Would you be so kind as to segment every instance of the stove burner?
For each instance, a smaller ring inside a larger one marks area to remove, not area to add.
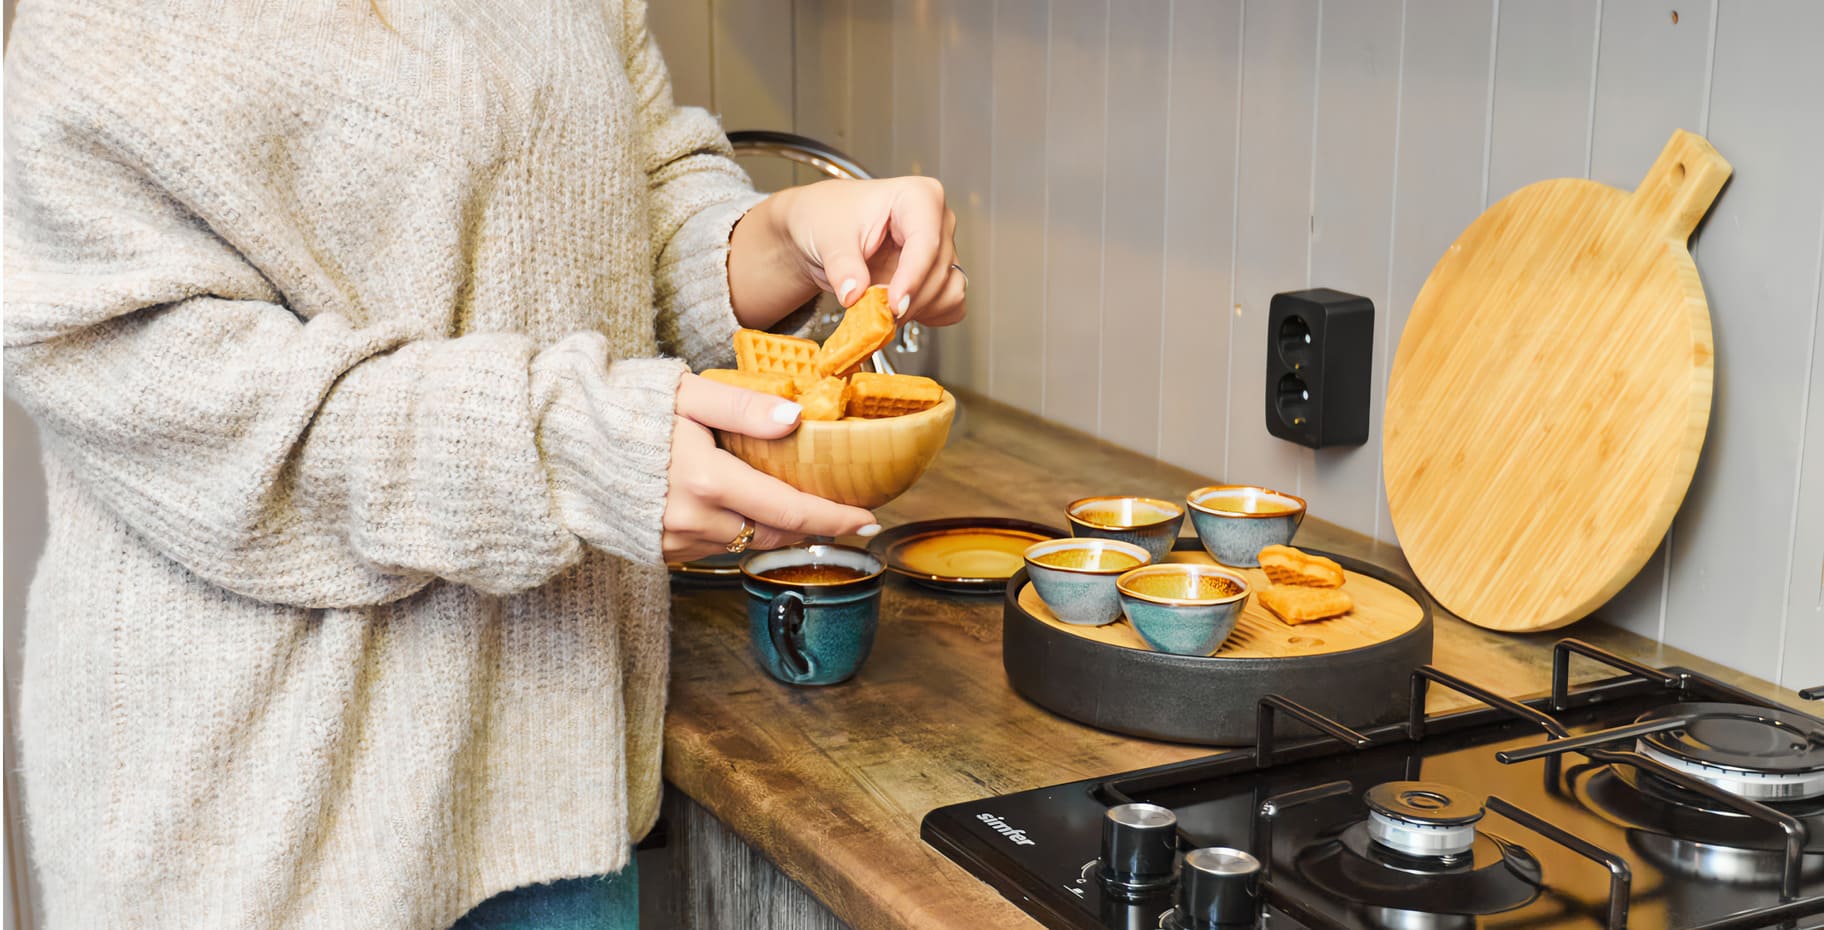
[[[1384,783],[1369,789],[1363,797],[1370,812],[1366,831],[1373,840],[1397,852],[1416,857],[1453,857],[1470,850],[1476,836],[1475,825],[1485,814],[1482,802],[1451,786],[1429,782],[1404,781]]]
[[[1470,848],[1452,859],[1409,856],[1390,851],[1370,836],[1366,821],[1357,821],[1337,836],[1305,848],[1295,861],[1302,877],[1339,898],[1374,911],[1376,923],[1384,926],[1435,927],[1456,925],[1455,915],[1487,915],[1523,907],[1539,895],[1541,864],[1521,847],[1488,835],[1473,835]]]
[[[1780,709],[1721,703],[1694,703],[1668,706],[1642,715],[1636,723],[1647,723],[1674,717],[1690,717],[1685,726],[1642,736],[1636,745],[1639,753],[1736,795],[1755,800],[1790,801],[1824,796],[1824,724],[1805,716]]]
[[[1631,846],[1663,868],[1677,874],[1737,885],[1775,886],[1779,883],[1783,866],[1783,854],[1776,850],[1717,845],[1678,837],[1631,830],[1627,839]],[[1824,872],[1824,858],[1807,854],[1801,867],[1801,875],[1809,880]]]
[[[1785,841],[1779,830],[1628,765],[1593,764],[1574,768],[1566,774],[1581,799],[1594,811],[1619,826],[1712,846],[1782,853]],[[1824,801],[1776,803],[1775,807],[1807,823],[1809,830],[1808,856],[1824,854]]]

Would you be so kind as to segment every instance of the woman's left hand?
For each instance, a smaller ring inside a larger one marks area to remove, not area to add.
[[[736,227],[729,262],[731,290],[742,325],[766,328],[816,290],[832,291],[846,308],[872,284],[886,284],[889,304],[902,322],[913,320],[939,326],[957,323],[966,313],[967,276],[955,263],[955,214],[946,207],[943,185],[927,176],[873,180],[832,180],[780,191],[754,208]],[[797,281],[780,280],[782,271]]]

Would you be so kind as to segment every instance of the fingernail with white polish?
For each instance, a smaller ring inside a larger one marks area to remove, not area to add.
[[[771,412],[771,418],[776,422],[783,424],[792,424],[798,421],[803,407],[795,402],[788,402],[776,404]]]
[[[898,305],[896,315],[903,317],[909,309],[910,299],[910,294],[902,297]]]
[[[858,282],[853,278],[848,278],[842,284],[837,295],[840,301],[846,302],[850,293],[858,286]]]
[[[856,531],[856,535],[863,537],[872,537],[880,533],[882,528],[878,523],[872,523],[862,527]]]

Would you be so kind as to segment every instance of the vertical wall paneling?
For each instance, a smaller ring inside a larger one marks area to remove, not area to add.
[[[945,77],[941,69],[937,22],[938,0],[895,0],[892,38],[893,54],[890,89],[894,108],[892,173],[898,175],[916,174],[937,175],[942,172],[938,160],[942,84]]]
[[[1713,2],[1677,4],[1678,20],[1674,24],[1669,0],[1603,0],[1597,58],[1594,116],[1591,126],[1589,177],[1624,190],[1633,190],[1675,129],[1701,132],[1707,96]],[[1664,542],[1634,579],[1599,612],[1604,619],[1652,639],[1661,637],[1669,566]]]
[[[793,96],[794,131],[846,151],[849,147],[849,52],[850,0],[793,0]],[[813,168],[798,166],[794,169],[796,183],[805,184],[824,179],[825,175]]]
[[[850,0],[848,74],[846,82],[849,112],[847,123],[851,138],[849,153],[875,174],[883,176],[896,172],[893,154],[894,113],[893,71],[894,51],[894,0]]]
[[[793,0],[711,0],[711,55],[715,102],[726,130],[751,129],[790,130],[795,124],[793,112]],[[755,158],[742,162],[759,190],[775,190],[792,185],[794,176],[791,164],[777,158]]]
[[[1632,191],[1676,128],[1700,133],[1705,110],[1713,1],[1674,4],[1666,0],[1603,0],[1589,174],[1592,179]],[[1672,10],[1677,9],[1678,22],[1672,22]]]
[[[1241,72],[1242,0],[1174,0],[1171,13],[1168,125],[1165,139],[1167,192],[1165,224],[1159,453],[1164,460],[1201,473],[1220,476],[1225,458],[1235,233],[1236,164]]]
[[[1824,216],[1819,217],[1818,278],[1814,281],[1813,324],[1810,374],[1799,491],[1794,514],[1785,625],[1778,682],[1794,689],[1824,685],[1824,366],[1817,361],[1824,356]]]
[[[1667,640],[1751,674],[1770,678],[1777,674],[1781,619],[1788,606],[1786,550],[1790,547],[1802,421],[1800,398],[1806,390],[1812,320],[1815,316],[1819,209],[1824,193],[1817,152],[1824,150],[1824,58],[1815,54],[1815,37],[1824,34],[1824,4],[1785,2],[1723,2],[1717,11],[1714,68],[1709,108],[1709,133],[1735,173],[1704,224],[1698,262],[1708,294],[1717,353],[1716,391],[1705,449],[1674,534],[1666,628]],[[1742,489],[1752,489],[1754,506],[1742,506]]]
[[[1269,437],[1266,431],[1264,381],[1268,307],[1272,293],[1301,289],[1307,285],[1319,5],[1316,0],[1261,2],[1248,2],[1245,15],[1239,162],[1241,184],[1236,206],[1238,234],[1234,275],[1236,315],[1231,330],[1228,449],[1225,480],[1296,490],[1311,455],[1309,449]]]
[[[714,110],[710,47],[710,0],[664,0],[648,4],[648,28],[658,43],[669,70],[675,101],[681,105],[698,106]]]
[[[992,296],[995,282],[988,272],[989,257],[992,134],[994,118],[992,92],[993,4],[969,0],[945,0],[938,23],[943,81],[939,158],[948,201],[957,217],[956,242],[958,263],[975,276],[969,282],[968,301],[972,313],[959,325],[935,334],[939,344],[939,376],[944,382],[984,391],[989,389],[991,359],[987,336],[994,312]]]
[[[1050,24],[1046,145],[1043,163],[1046,183],[1047,229],[1043,415],[1047,418],[1089,432],[1096,431],[1099,385],[1104,186],[1104,129],[1106,118],[1106,64],[1109,0],[1052,0]]]
[[[1598,4],[1583,0],[1531,0],[1500,4],[1491,125],[1488,199],[1491,204],[1527,184],[1551,178],[1586,176],[1590,114],[1597,50]]]
[[[1310,251],[1310,283],[1371,298],[1379,314],[1386,315],[1389,305],[1387,263],[1393,214],[1393,189],[1402,31],[1401,0],[1325,4],[1323,11],[1312,190],[1313,212]],[[1369,535],[1392,535],[1378,523],[1377,495],[1380,484],[1380,419],[1384,399],[1380,391],[1371,391],[1370,437],[1362,447],[1319,449],[1302,490],[1314,514]],[[1377,326],[1373,347],[1373,384],[1380,384],[1390,356],[1386,332]]]
[[[989,276],[993,281],[994,304],[989,317],[989,353],[994,361],[989,391],[998,399],[1035,413],[1041,409],[1044,385],[1043,348],[1047,323],[1045,308],[1045,266],[1048,236],[1045,191],[1048,65],[1047,40],[1050,11],[1047,0],[996,0],[994,11],[991,150],[990,236]]]
[[[1417,295],[1435,263],[1456,237],[1482,210],[1491,47],[1487,41],[1493,22],[1492,0],[1407,0],[1404,22],[1399,134],[1395,172],[1396,205],[1389,264],[1390,298],[1381,322],[1389,335],[1388,375],[1397,354],[1398,339]],[[1381,525],[1387,527],[1384,484],[1376,490],[1383,510]]]
[[[1099,424],[1103,438],[1150,455],[1158,452],[1162,298],[1168,59],[1171,19],[1170,0],[1124,0],[1109,21],[1106,151],[1105,226],[1103,254]]]

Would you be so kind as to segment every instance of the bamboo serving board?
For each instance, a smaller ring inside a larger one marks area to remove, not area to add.
[[[1294,626],[1285,623],[1261,606],[1252,592],[1235,629],[1213,656],[1217,658],[1261,658],[1318,655],[1348,651],[1390,640],[1416,627],[1425,616],[1422,607],[1403,591],[1376,579],[1346,570],[1343,589],[1355,599],[1355,609],[1343,616]],[[1033,617],[1049,625],[1087,639],[1132,649],[1152,651],[1124,618],[1096,628],[1059,621],[1029,583],[1018,593],[1019,605]],[[1208,555],[1200,551],[1173,551],[1164,561],[1216,564]],[[1229,569],[1246,578],[1253,592],[1270,585],[1263,571],[1256,569]]]
[[[1706,430],[1712,395],[1713,349],[1707,302],[1686,242],[1732,171],[1704,138],[1678,130],[1632,194],[1584,179],[1552,179],[1523,188],[1488,209],[1463,232],[1437,263],[1414,304],[1392,366],[1384,415],[1383,462],[1393,529],[1417,577],[1440,604],[1465,620],[1497,630],[1528,631],[1561,627],[1593,612],[1636,574],[1662,539],[1689,486]]]

